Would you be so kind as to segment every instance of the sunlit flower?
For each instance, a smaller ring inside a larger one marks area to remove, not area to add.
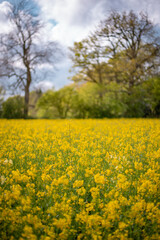
[[[6,179],[4,175],[3,174],[0,178],[1,178],[1,184],[3,185],[5,183]]]

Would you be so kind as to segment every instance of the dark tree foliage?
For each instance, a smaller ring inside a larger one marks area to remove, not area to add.
[[[16,96],[8,98],[4,103],[3,101],[2,108],[3,106],[2,110],[3,108],[2,117],[4,118],[11,119],[24,118],[24,110],[23,112],[24,106],[24,101],[23,97],[19,96]]]

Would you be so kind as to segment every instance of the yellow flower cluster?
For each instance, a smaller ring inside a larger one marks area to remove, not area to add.
[[[36,240],[51,240],[55,239],[64,240],[86,239],[101,240],[105,239],[112,240],[140,239],[151,240],[160,239],[160,168],[160,121],[156,119],[106,119],[100,120],[88,119],[86,120],[0,120],[0,239],[23,240],[27,239]]]

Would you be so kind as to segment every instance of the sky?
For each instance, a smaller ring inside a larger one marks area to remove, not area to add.
[[[87,37],[89,33],[95,29],[99,22],[108,16],[113,9],[119,12],[132,10],[137,13],[144,11],[148,13],[150,19],[156,24],[160,24],[160,0],[34,0],[37,4],[40,16],[42,20],[46,23],[44,32],[46,33],[47,39],[54,41],[58,41],[64,49],[64,53],[63,57],[60,62],[58,62],[56,66],[56,70],[53,75],[47,78],[39,83],[36,83],[35,87],[39,86],[46,90],[52,87],[58,89],[72,82],[67,77],[71,77],[71,73],[69,73],[72,63],[68,56],[69,52],[68,47],[72,47],[75,41],[80,41],[86,37]],[[11,27],[7,21],[5,17],[5,12],[7,11],[8,3],[9,2],[0,0],[0,33],[8,31]],[[44,35],[41,37],[45,37],[45,33]]]

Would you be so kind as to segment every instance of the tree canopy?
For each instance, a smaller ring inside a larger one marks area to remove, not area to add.
[[[155,26],[148,18],[147,14],[141,13],[138,15],[131,11],[129,13],[123,12],[124,13],[112,12],[109,17],[102,21],[96,31],[92,33],[85,39],[80,42],[75,42],[73,47],[70,48],[71,52],[71,58],[73,62],[73,68],[76,72],[75,76],[72,77],[73,81],[86,81],[98,84],[105,85],[112,81],[123,84],[127,93],[131,94],[134,86],[141,84],[149,78],[159,74],[160,41],[160,35]]]

